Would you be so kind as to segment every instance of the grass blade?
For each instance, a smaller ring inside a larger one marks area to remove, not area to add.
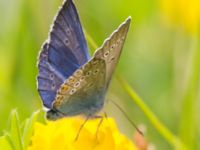
[[[12,148],[6,137],[7,136],[4,136],[0,137],[0,149],[3,150],[12,150]]]
[[[98,47],[98,46],[91,36],[90,35],[85,29],[84,31],[85,35],[88,42],[91,46],[92,47],[93,47],[95,51]]]
[[[166,140],[167,142],[177,149],[182,150],[187,150],[187,149],[184,145],[180,140],[178,137],[177,137],[166,127],[164,125],[155,115],[148,107],[144,102],[131,87],[126,81],[119,77],[118,78],[122,86],[131,98],[139,107],[144,113],[152,124],[157,130]]]
[[[198,115],[196,114],[198,101],[199,89],[200,69],[200,46],[199,41],[200,43],[199,37],[195,37],[197,38],[192,39],[192,41],[190,53],[190,59],[188,71],[188,75],[186,80],[187,82],[185,89],[184,94],[182,105],[182,109],[180,129],[180,135],[183,142],[191,149],[196,149],[196,147],[198,143],[198,141],[193,139],[197,139],[197,134],[196,129],[197,131],[197,125],[196,118],[198,118]]]
[[[11,116],[10,121],[11,119],[10,126],[10,138],[15,148],[15,150],[23,150],[23,145],[21,136],[20,127],[19,117],[16,109],[11,111]]]
[[[34,124],[36,121],[40,112],[41,111],[37,111],[33,113],[31,117],[27,119],[25,123],[23,135],[24,147],[25,150],[27,149],[30,143],[33,131],[33,128]]]

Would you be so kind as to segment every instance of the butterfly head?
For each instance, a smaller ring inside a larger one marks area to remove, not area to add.
[[[46,117],[48,120],[52,120],[53,121],[64,117],[64,115],[55,110],[52,109],[48,111],[47,110]]]

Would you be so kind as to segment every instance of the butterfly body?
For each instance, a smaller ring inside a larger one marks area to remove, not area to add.
[[[57,111],[53,111],[51,110],[47,112],[47,118],[50,120],[55,120],[59,118],[72,116],[81,115],[88,116],[97,114],[102,108],[104,104],[105,95],[105,91],[103,89],[99,91],[98,90],[91,95],[85,94],[82,95],[82,98],[73,97],[71,100],[67,99],[68,102],[67,102],[60,107],[59,110],[55,109]]]
[[[38,84],[38,90],[43,101],[44,106],[48,108],[47,114],[47,118],[51,120],[55,120],[62,117],[79,115],[92,116],[99,112],[103,106],[106,93],[113,73],[120,56],[121,52],[130,23],[130,17],[104,42],[103,46],[96,50],[92,58],[89,57],[87,46],[83,32],[80,23],[77,12],[72,0],[66,0],[55,19],[55,20],[48,39],[45,43],[39,56],[38,69],[39,67]]]

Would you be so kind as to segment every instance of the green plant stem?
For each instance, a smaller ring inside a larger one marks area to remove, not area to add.
[[[200,50],[199,37],[194,37],[194,39],[192,39],[191,46],[190,55],[190,59],[187,79],[185,80],[187,81],[184,93],[182,105],[182,109],[180,131],[180,135],[183,142],[191,149],[196,149],[195,146],[197,143],[198,142],[194,140],[196,137],[196,108],[198,97],[199,82],[200,72]]]
[[[177,149],[183,150],[187,150],[186,149],[183,143],[181,143],[181,142],[178,137],[177,137],[169,131],[167,127],[166,128],[162,122],[161,124],[161,122],[155,115],[148,107],[144,102],[131,87],[126,81],[119,77],[118,78],[121,84],[126,91],[132,99],[139,107],[142,110],[149,120],[158,131],[169,143],[170,144]]]
[[[91,36],[90,35],[85,29],[84,31],[85,35],[88,42],[95,50],[99,47],[98,46]]]

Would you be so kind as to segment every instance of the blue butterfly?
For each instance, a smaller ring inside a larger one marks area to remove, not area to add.
[[[75,5],[72,0],[66,0],[63,4],[56,17],[50,32],[48,40],[45,42],[39,55],[38,65],[39,71],[37,78],[38,90],[45,107],[49,109],[47,112],[47,118],[51,120],[55,120],[59,118],[78,115],[93,116],[101,110],[103,106],[106,93],[115,68],[120,56],[123,45],[130,25],[131,19],[130,17],[118,27],[118,29],[113,32],[109,38],[105,40],[102,46],[94,53],[93,57],[89,57],[88,49]]]

